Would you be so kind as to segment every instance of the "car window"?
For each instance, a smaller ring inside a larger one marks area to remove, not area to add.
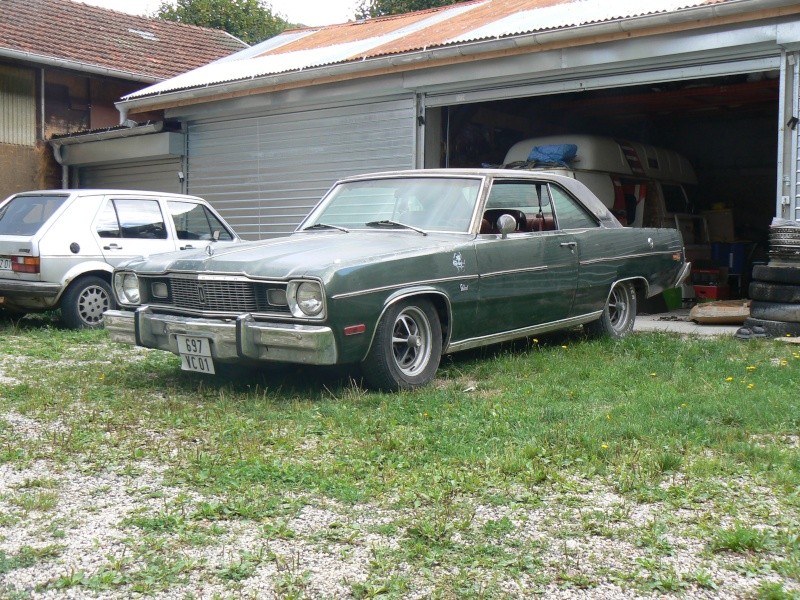
[[[555,222],[553,216],[553,210],[548,183],[529,181],[495,180],[490,191],[479,232],[495,234],[499,232],[497,220],[501,214],[508,214],[515,217],[518,223],[516,232],[534,232],[547,231],[555,229]]]
[[[204,206],[193,202],[175,201],[168,201],[167,205],[176,230],[178,239],[183,240],[212,240],[215,232],[219,232],[217,240],[231,241],[233,236],[213,213]]]
[[[551,194],[555,208],[556,218],[559,229],[595,228],[599,226],[598,221],[576,200],[560,187],[551,184],[550,187]]]
[[[119,238],[121,235],[119,224],[113,202],[108,202],[103,209],[97,219],[96,230],[98,234],[101,238]]]
[[[146,199],[114,199],[107,206],[101,214],[98,226],[98,234],[102,237],[117,237],[137,239],[167,239],[167,231],[158,201]],[[113,218],[115,218],[118,225],[118,235],[113,235],[114,227]],[[111,211],[115,211],[113,217]]]
[[[472,218],[481,184],[480,178],[397,177],[365,181],[344,182],[335,188],[325,205],[319,208],[304,225],[304,229],[320,224],[351,228],[369,228],[371,224],[383,221],[401,223],[429,230],[467,232]]]
[[[13,198],[0,209],[0,235],[34,235],[39,229],[65,201],[68,196],[60,195],[58,196],[18,196]]]

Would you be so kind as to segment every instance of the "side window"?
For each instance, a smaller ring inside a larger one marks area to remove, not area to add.
[[[193,202],[171,201],[167,203],[179,240],[212,240],[215,232],[219,232],[218,240],[229,241],[234,238],[231,234],[216,216],[204,206]]]
[[[517,231],[524,232],[546,231],[555,229],[555,223],[553,217],[553,210],[547,183],[531,181],[510,181],[496,180],[492,185],[481,225],[480,233],[498,233],[498,228],[495,224],[500,215],[509,214],[515,217],[518,222]]]
[[[594,228],[599,226],[598,221],[576,200],[562,189],[557,186],[551,184],[550,187],[552,197],[555,208],[556,218],[559,229],[577,229]]]
[[[105,206],[97,219],[96,230],[100,238],[119,238],[121,235],[118,221],[116,211],[112,202],[107,202]]]
[[[157,200],[134,199],[116,199],[112,201],[117,214],[122,238],[147,239],[167,239],[167,231],[161,210]]]

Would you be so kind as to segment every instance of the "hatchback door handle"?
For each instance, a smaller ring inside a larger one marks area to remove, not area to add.
[[[104,250],[120,250],[123,248],[115,243],[111,243],[110,245],[104,246],[103,247]]]
[[[194,249],[194,246],[190,245],[192,244],[188,244],[179,248],[180,250],[193,249]]]

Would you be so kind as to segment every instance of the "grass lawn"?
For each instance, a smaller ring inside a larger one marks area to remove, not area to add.
[[[180,598],[357,598],[390,597],[444,598],[625,597],[661,594],[685,597],[800,598],[800,347],[775,341],[690,338],[661,334],[635,334],[620,342],[586,340],[577,332],[447,356],[433,385],[419,392],[393,394],[366,393],[341,371],[292,367],[238,372],[215,378],[181,372],[175,355],[113,344],[103,331],[67,332],[47,317],[0,323],[0,598],[31,598],[66,590],[88,597],[166,596]]]

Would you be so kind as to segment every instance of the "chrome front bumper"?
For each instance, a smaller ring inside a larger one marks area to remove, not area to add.
[[[177,334],[208,339],[211,344],[212,357],[220,361],[257,360],[322,365],[336,364],[337,358],[337,347],[332,330],[326,326],[320,326],[257,322],[249,313],[232,320],[194,318],[153,313],[149,307],[143,305],[134,312],[115,310],[105,312],[103,318],[105,328],[113,341],[163,350],[178,354]]]

